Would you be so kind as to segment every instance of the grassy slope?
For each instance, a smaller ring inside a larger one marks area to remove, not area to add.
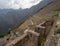
[[[36,15],[35,15],[31,17],[24,22],[20,27],[22,29],[24,29],[27,28],[30,24],[31,26],[33,21],[33,25],[39,24],[39,23],[51,18],[53,16],[47,16],[49,15],[44,16],[40,15],[42,16]]]

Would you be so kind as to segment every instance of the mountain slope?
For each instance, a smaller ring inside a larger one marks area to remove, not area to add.
[[[0,9],[0,34],[3,34],[9,31],[15,27],[16,26],[22,23],[28,18],[30,17],[37,12],[37,11],[45,6],[53,0],[44,0],[38,4],[34,6],[29,9],[20,9],[16,10],[10,9]]]

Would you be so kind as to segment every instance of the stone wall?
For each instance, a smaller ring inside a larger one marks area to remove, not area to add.
[[[45,39],[45,36],[44,35],[45,35],[46,29],[48,26],[51,26],[51,23],[53,23],[50,21],[43,23],[42,25],[40,24],[38,25],[38,27],[36,25],[33,25],[27,28],[26,30],[23,31],[23,34],[21,34],[21,35],[18,33],[16,35],[18,34],[18,36],[16,37],[15,39],[13,39],[11,43],[13,43],[11,44],[12,46],[24,46],[24,43],[26,43],[29,39],[33,46],[39,46],[39,42],[40,42],[40,40],[43,40],[43,38]],[[20,37],[23,36],[24,34],[28,34],[22,38]],[[19,37],[19,40],[16,38]],[[13,41],[17,41],[17,43]],[[12,38],[14,35],[12,35]],[[12,45],[12,44],[14,44],[14,45]],[[10,43],[7,43],[10,44]],[[48,25],[47,24],[48,23]],[[39,25],[41,25],[39,26]],[[14,34],[12,33],[12,34]],[[47,26],[47,27],[46,26]],[[47,30],[48,31],[48,30]],[[21,32],[20,33],[21,33]],[[19,35],[20,35],[20,36]],[[43,38],[42,38],[43,37]],[[41,38],[42,38],[42,39]],[[18,40],[18,41],[17,41]],[[16,44],[15,44],[16,43]],[[41,43],[40,44],[41,44]]]
[[[22,39],[16,44],[13,46],[23,46],[24,43],[29,39],[28,35]]]

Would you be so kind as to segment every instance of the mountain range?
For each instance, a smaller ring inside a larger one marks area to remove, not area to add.
[[[22,8],[18,9],[14,10],[15,9],[0,9],[0,35],[3,34],[7,33],[8,32],[14,28],[18,25],[20,25],[27,19],[32,16],[34,15],[32,14],[34,14],[44,7],[48,4],[52,2],[54,0],[44,0],[42,1],[38,4],[34,6],[30,7],[32,8],[26,9],[20,9]]]

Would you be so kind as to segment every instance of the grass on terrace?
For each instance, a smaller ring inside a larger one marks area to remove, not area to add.
[[[28,27],[30,25],[35,25],[40,23],[44,21],[52,18],[52,16],[47,16],[49,15],[43,16],[35,15],[31,17],[24,22],[19,28],[24,29]]]

